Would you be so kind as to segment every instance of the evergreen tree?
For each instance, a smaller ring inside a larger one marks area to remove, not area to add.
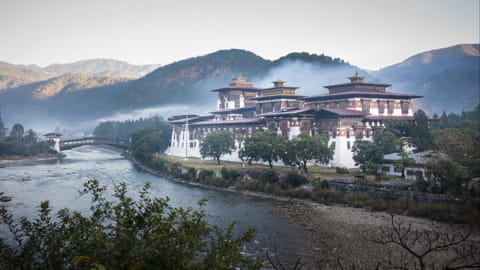
[[[24,133],[24,128],[22,124],[16,123],[12,128],[10,135],[11,139],[12,139],[17,143],[18,143],[22,140]]]
[[[0,141],[3,141],[5,139],[6,133],[6,129],[4,125],[4,123],[1,117],[1,113],[0,115]]]

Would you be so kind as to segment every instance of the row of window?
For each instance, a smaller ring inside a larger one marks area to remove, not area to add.
[[[344,101],[339,102],[319,103],[309,106],[318,110],[326,108],[333,109],[337,108],[342,109],[347,109],[347,106],[348,102]],[[380,114],[384,113],[385,111],[385,105],[387,104],[388,113],[391,114],[394,112],[394,102],[384,101],[378,101],[378,110]],[[367,101],[362,101],[362,111],[365,112],[370,112],[371,102]],[[402,113],[406,115],[409,111],[409,102],[401,102]]]

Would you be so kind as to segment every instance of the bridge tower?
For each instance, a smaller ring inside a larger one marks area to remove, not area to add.
[[[53,149],[60,153],[60,138],[62,135],[63,134],[55,133],[50,133],[43,135],[50,140],[54,141],[55,145],[54,143]]]

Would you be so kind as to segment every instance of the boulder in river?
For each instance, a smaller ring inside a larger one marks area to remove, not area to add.
[[[0,198],[0,202],[8,202],[12,200],[12,197],[7,196],[3,196],[1,197]]]

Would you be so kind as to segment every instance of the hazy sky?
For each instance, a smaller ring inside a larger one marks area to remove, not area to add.
[[[207,54],[222,49],[238,48],[249,50],[265,58],[273,60],[290,52],[302,51],[338,57],[362,68],[376,69],[399,62],[412,55],[424,51],[464,43],[478,43],[480,38],[479,19],[479,0],[334,0],[330,1],[316,0],[239,0],[235,1],[223,0],[71,0],[0,0],[0,60],[16,64],[36,64],[42,66],[54,63],[64,63],[93,58],[112,58],[136,64],[167,64],[185,58]]]

